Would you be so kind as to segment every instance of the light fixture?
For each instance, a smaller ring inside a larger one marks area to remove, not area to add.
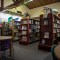
[[[26,4],[33,1],[34,0],[24,0],[24,4]]]
[[[34,1],[32,0],[28,0],[28,2]]]
[[[12,19],[15,19],[18,18],[18,20],[17,21],[21,21],[22,17],[21,16],[17,16],[17,15],[6,14],[6,13],[0,12],[0,19],[2,19],[2,23],[4,21],[4,22],[8,22],[8,19],[9,17],[12,17]],[[0,21],[1,21],[1,20]]]

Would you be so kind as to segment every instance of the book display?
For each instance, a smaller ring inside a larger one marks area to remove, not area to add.
[[[54,41],[57,37],[60,37],[60,20],[56,19],[59,18],[56,16],[58,18],[55,18],[55,17],[52,13],[48,13],[48,15],[47,16],[41,15],[40,16],[40,42],[38,47],[39,49],[43,49],[50,50],[52,45]]]
[[[19,43],[22,44],[28,44],[39,40],[39,37],[40,33],[39,35],[40,29],[40,21],[35,20],[26,18],[27,19],[22,19],[21,22],[22,22],[21,25],[21,29],[20,34],[21,32],[20,36],[20,40]]]

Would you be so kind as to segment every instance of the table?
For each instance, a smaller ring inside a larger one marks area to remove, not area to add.
[[[0,41],[2,41],[2,42],[6,40],[10,40],[10,49],[9,47],[10,55],[11,59],[12,57],[12,36],[0,36]],[[1,56],[1,45],[0,47],[0,58]],[[1,57],[0,59],[1,60]]]

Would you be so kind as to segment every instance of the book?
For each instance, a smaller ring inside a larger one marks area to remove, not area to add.
[[[0,28],[0,37],[1,35],[2,30]]]
[[[0,24],[0,29],[2,26],[2,24]]]
[[[33,32],[31,31],[33,30],[29,29],[29,33]]]
[[[60,32],[60,29],[57,29],[57,32]]]
[[[45,32],[44,34],[44,38],[49,38],[49,32]]]
[[[58,21],[57,19],[57,23],[60,23],[59,19]]]
[[[40,22],[38,22],[38,25],[40,25]]]
[[[22,31],[22,35],[26,35],[27,33],[27,31]]]
[[[44,20],[44,25],[48,25],[48,20]]]
[[[26,36],[22,36],[22,41],[27,41],[27,37]]]
[[[60,28],[60,25],[57,25],[58,28]]]
[[[47,18],[48,14],[44,14],[43,17],[43,18]]]
[[[38,24],[37,20],[36,22],[35,20],[35,24]]]
[[[45,44],[45,39],[42,39],[41,44]]]
[[[33,21],[29,20],[29,24],[33,23],[31,22]]]
[[[24,24],[28,24],[28,21],[26,20],[21,22]]]
[[[37,27],[40,28],[40,26]]]
[[[22,30],[27,30],[27,26],[22,26]]]
[[[56,29],[53,29],[53,33],[56,33],[57,32]]]
[[[60,37],[60,33],[57,33],[57,37]]]
[[[57,28],[57,24],[55,22],[54,24],[54,28]]]

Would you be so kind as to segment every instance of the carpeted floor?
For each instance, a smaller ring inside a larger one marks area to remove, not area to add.
[[[18,60],[52,60],[52,57],[50,52],[46,52],[41,50],[38,50],[38,43],[34,43],[27,46],[21,45],[20,46],[18,42],[16,42],[18,43],[14,42],[14,46],[15,54],[15,58],[13,59]]]
[[[26,46],[27,45],[19,45],[19,43],[18,42],[14,42],[13,45],[14,45],[14,49],[15,55],[14,56],[14,60],[53,60],[50,52],[46,52],[41,50],[38,50],[38,43],[37,42]],[[6,58],[2,59],[3,60],[10,60],[8,59],[4,59]]]

